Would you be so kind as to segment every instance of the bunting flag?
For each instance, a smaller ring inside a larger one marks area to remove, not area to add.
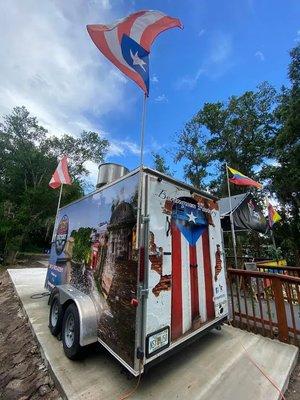
[[[60,161],[49,183],[49,186],[54,189],[55,189],[59,188],[62,184],[71,185],[72,183],[71,178],[68,171],[68,165],[67,156],[64,156]]]
[[[151,45],[157,35],[166,30],[175,27],[183,28],[180,20],[175,18],[170,17],[159,11],[148,10],[136,12],[121,20],[119,20],[110,25],[87,25],[87,29],[90,36],[97,48],[118,68],[131,79],[136,82],[147,95],[149,94],[149,55]]]
[[[280,215],[278,213],[274,208],[271,203],[267,200],[268,208],[268,215],[269,225],[272,230],[274,224],[282,219]]]
[[[232,183],[236,185],[245,186],[252,186],[257,188],[260,189],[262,188],[262,184],[259,183],[246,176],[240,172],[228,166],[227,165],[228,170],[234,175],[228,180]]]

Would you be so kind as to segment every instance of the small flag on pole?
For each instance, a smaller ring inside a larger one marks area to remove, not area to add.
[[[278,213],[274,208],[270,202],[268,200],[268,215],[269,225],[272,230],[273,225],[277,222],[278,222],[282,219],[280,215]]]
[[[253,186],[260,189],[262,188],[262,184],[259,184],[261,183],[255,181],[236,170],[228,166],[227,165],[228,170],[234,175],[228,180],[232,183],[236,185],[247,186]]]
[[[60,161],[49,183],[49,186],[54,189],[56,189],[62,185],[62,184],[71,185],[72,183],[71,178],[68,171],[68,167],[67,156],[64,156]]]
[[[119,69],[132,80],[136,82],[147,95],[149,94],[149,55],[151,45],[157,35],[166,30],[175,27],[183,28],[179,19],[170,17],[159,11],[148,10],[136,12],[123,19],[117,21],[109,25],[87,25],[87,29],[90,36],[97,48]]]

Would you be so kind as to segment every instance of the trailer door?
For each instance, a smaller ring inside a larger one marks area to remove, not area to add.
[[[169,346],[184,336],[202,328],[226,312],[225,306],[220,307],[217,303],[226,301],[226,290],[224,270],[221,266],[223,263],[220,248],[221,242],[219,214],[216,201],[196,195],[191,196],[190,191],[176,184],[150,175],[149,180],[148,200],[149,228],[149,291],[147,303],[146,332],[148,344],[153,336],[158,344],[153,344],[153,348],[157,348],[159,343],[165,343],[166,330],[169,332]],[[215,267],[219,265],[217,274]],[[218,256],[221,261],[217,263]],[[159,336],[156,332],[162,332]]]
[[[171,322],[171,337],[173,341],[179,338],[186,332],[198,328],[206,321],[214,318],[213,289],[208,232],[208,223],[202,211],[195,207],[194,199],[182,198],[182,203],[175,203],[172,208],[171,225],[172,259],[172,286],[171,291],[172,295]]]

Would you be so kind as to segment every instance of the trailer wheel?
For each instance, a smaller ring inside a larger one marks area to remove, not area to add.
[[[68,358],[73,360],[78,359],[82,356],[83,352],[83,348],[79,342],[80,333],[79,314],[76,305],[72,302],[67,308],[65,312],[63,317],[62,328],[62,336],[63,346],[65,354]]]
[[[54,295],[51,301],[49,316],[49,328],[53,336],[58,336],[61,331],[63,315],[62,307],[59,300],[59,294],[55,294],[57,295]]]

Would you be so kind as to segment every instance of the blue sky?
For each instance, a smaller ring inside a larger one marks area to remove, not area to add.
[[[0,70],[0,115],[6,114],[14,106],[23,104],[54,134],[70,133],[75,135],[83,129],[93,129],[107,137],[112,143],[107,161],[122,163],[131,169],[138,165],[139,159],[138,151],[142,101],[143,94],[134,82],[129,81],[106,60],[90,40],[84,26],[89,23],[109,23],[134,11],[142,9],[156,9],[181,19],[185,29],[173,29],[161,34],[153,44],[150,57],[150,95],[147,108],[145,151],[145,164],[152,166],[151,151],[164,153],[172,149],[175,136],[205,102],[225,100],[231,95],[255,88],[257,84],[265,80],[278,88],[287,82],[288,51],[300,41],[300,3],[295,0],[277,1],[233,0],[223,1],[201,0],[161,1],[75,0],[70,3],[57,0],[40,2],[29,0],[12,2],[5,0],[0,5],[0,31],[2,39],[0,46],[1,65]],[[172,165],[178,177],[182,179],[182,167]],[[92,181],[96,175],[96,166],[90,163]]]

